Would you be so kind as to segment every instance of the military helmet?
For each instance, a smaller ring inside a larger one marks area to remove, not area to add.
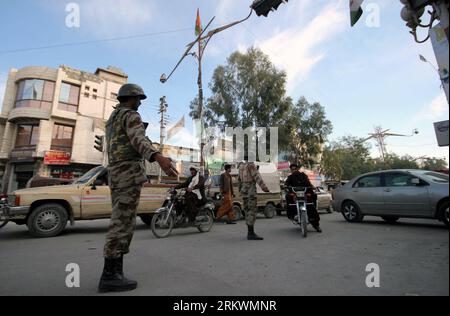
[[[140,97],[141,101],[142,100],[148,99],[141,87],[135,84],[124,84],[119,90],[117,98],[120,102],[122,98],[129,97]]]

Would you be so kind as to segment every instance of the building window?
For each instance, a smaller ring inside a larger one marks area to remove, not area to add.
[[[62,83],[60,92],[58,109],[62,110],[76,113],[78,109],[80,91],[80,87],[66,83]]]
[[[89,98],[90,94],[86,92],[85,94],[84,92],[84,97],[87,98]]]
[[[74,127],[56,124],[54,126],[52,139],[51,150],[56,150],[60,151],[69,152],[71,153],[72,149],[72,147]]]
[[[93,89],[93,92],[96,93],[98,92],[98,89]]]
[[[26,147],[36,146],[38,144],[39,132],[39,126],[29,125],[19,125],[17,135],[15,147],[17,148]]]
[[[85,90],[88,91],[90,90],[90,87],[89,86],[85,86]]]
[[[93,95],[92,98],[95,100],[97,100],[97,95]]]
[[[19,82],[17,91],[15,107],[18,108],[37,108],[46,110],[50,111],[52,107],[54,92],[55,83],[54,82],[37,79],[27,79]]]

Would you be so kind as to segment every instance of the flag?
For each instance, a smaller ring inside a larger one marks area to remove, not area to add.
[[[169,140],[172,138],[180,131],[185,127],[185,117],[183,116],[178,123],[173,126],[173,127],[169,129],[167,135],[167,139]]]
[[[361,6],[364,0],[350,0],[351,22],[351,23],[352,28],[358,21],[359,20],[363,13]]]
[[[202,28],[200,14],[199,8],[197,11],[197,16],[195,28],[195,34],[197,37],[201,34],[203,29]]]

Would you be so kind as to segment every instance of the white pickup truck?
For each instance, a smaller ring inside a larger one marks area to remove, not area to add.
[[[106,167],[99,166],[91,170],[70,185],[52,186],[19,190],[8,196],[0,209],[0,218],[4,222],[9,221],[21,225],[27,225],[29,232],[36,237],[53,237],[59,235],[65,228],[69,220],[73,226],[77,220],[86,220],[105,219],[111,216],[112,208]],[[146,183],[142,191],[138,211],[138,215],[146,224],[150,225],[153,212],[162,206],[167,196],[167,191],[174,185],[154,185]]]

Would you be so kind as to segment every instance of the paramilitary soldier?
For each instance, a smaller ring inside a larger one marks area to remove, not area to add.
[[[137,282],[126,279],[123,273],[123,256],[128,253],[136,222],[136,214],[141,192],[142,185],[147,181],[144,164],[144,159],[153,162],[157,162],[165,173],[170,176],[176,176],[177,172],[172,164],[171,160],[161,155],[146,136],[144,125],[138,112],[141,101],[147,98],[142,88],[133,84],[124,84],[118,92],[118,99],[120,103],[113,112],[106,124],[106,141],[109,164],[108,168],[109,176],[109,185],[111,190],[112,210],[111,220],[104,250],[105,263],[99,286],[99,292],[113,292],[134,290],[137,286]]]
[[[254,229],[257,213],[257,191],[256,184],[258,184],[264,192],[268,193],[269,190],[264,182],[258,169],[254,162],[246,162],[240,164],[239,169],[239,190],[243,199],[244,209],[245,215],[248,228],[248,233],[247,240],[263,240],[263,238],[255,234]]]

